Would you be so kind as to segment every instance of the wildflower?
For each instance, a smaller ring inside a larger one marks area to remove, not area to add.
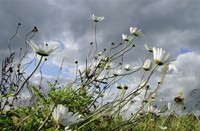
[[[123,72],[120,68],[119,70],[115,70],[113,74],[115,76],[121,75]]]
[[[109,62],[105,65],[105,69],[108,70],[113,67],[114,64]]]
[[[71,131],[71,128],[70,130],[68,125],[67,127],[65,127],[64,131]]]
[[[125,41],[130,41],[134,38],[132,36],[128,36],[124,34],[122,34],[122,39]]]
[[[116,87],[118,88],[116,89],[122,89],[123,88],[121,83],[117,83]]]
[[[66,127],[67,126],[69,126],[75,123],[79,122],[83,120],[84,119],[80,118],[82,116],[77,113],[73,114],[73,113],[68,111],[68,108],[63,106],[64,105],[57,105],[57,106],[54,110],[52,114],[54,119],[57,123],[58,124],[59,124]]]
[[[152,52],[153,52],[153,48],[152,47],[148,47],[146,43],[144,46],[145,47],[147,51]]]
[[[125,65],[125,69],[126,71],[130,71],[132,69],[130,64],[126,64],[128,65]]]
[[[172,111],[172,103],[168,102],[168,110],[171,111]]]
[[[102,62],[108,62],[109,60],[109,58],[107,57],[103,57],[101,58]]]
[[[157,65],[162,65],[170,62],[173,61],[170,57],[170,54],[168,54],[165,52],[166,51],[161,48],[157,48],[153,47],[153,54],[154,60]]]
[[[35,42],[31,40],[26,42],[32,47],[32,48],[36,53],[37,54],[41,56],[48,56],[54,52],[58,47],[59,46],[54,46],[50,48],[49,46],[48,48],[48,44],[44,44],[43,46],[39,45],[39,46],[35,44]]]
[[[98,55],[100,58],[102,56],[102,52],[99,52]]]
[[[95,22],[99,22],[105,19],[103,18],[105,17],[100,17],[94,15],[94,13],[91,17],[90,15],[90,19],[94,21]]]
[[[148,109],[147,109],[149,113],[156,114],[157,114],[161,111],[156,108],[157,107],[150,106],[148,106]]]
[[[143,65],[143,69],[146,71],[147,71],[151,70],[152,66],[152,60],[146,59]]]
[[[164,126],[160,126],[158,127],[162,130],[166,130],[168,128],[166,126],[162,127]]]
[[[143,36],[143,32],[142,34],[141,30],[138,30],[137,27],[130,27],[130,33],[136,36]]]

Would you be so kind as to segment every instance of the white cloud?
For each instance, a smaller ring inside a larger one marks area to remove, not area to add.
[[[199,53],[191,52],[187,52],[189,53],[181,54],[180,54],[171,66],[170,65],[169,72],[166,77],[166,81],[160,92],[164,98],[171,101],[176,96],[177,96],[179,91],[182,90],[183,92],[183,94],[186,100],[189,99],[189,94],[193,89],[197,89],[200,90],[200,55]],[[193,106],[192,103],[194,103],[200,100],[199,97],[198,99],[194,99],[193,102],[188,105],[189,106]]]

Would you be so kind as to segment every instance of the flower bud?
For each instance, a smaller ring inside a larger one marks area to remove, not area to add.
[[[152,66],[152,60],[146,59],[143,65],[143,69],[146,71],[147,71],[151,70]]]

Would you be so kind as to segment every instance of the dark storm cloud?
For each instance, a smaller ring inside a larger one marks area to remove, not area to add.
[[[170,49],[170,44],[176,44],[176,48],[170,51],[173,52],[177,52],[181,46],[191,47],[195,47],[199,48],[198,44],[199,40],[199,32],[197,28],[199,25],[199,19],[198,15],[199,7],[199,2],[196,0],[187,1],[189,0],[165,0],[161,1],[157,0],[126,0],[122,1],[118,0],[117,1],[111,0],[110,1],[88,0],[84,1],[78,0],[59,1],[59,2],[51,0],[47,1],[38,1],[40,0],[33,1],[18,0],[12,1],[10,0],[6,1],[1,1],[1,30],[0,34],[1,38],[1,50],[7,47],[7,42],[11,35],[15,31],[16,23],[21,22],[22,24],[20,35],[23,36],[35,26],[37,26],[40,31],[36,39],[51,40],[62,40],[62,32],[70,32],[71,37],[74,39],[74,42],[80,41],[84,35],[89,33],[92,35],[93,28],[92,23],[88,19],[90,14],[94,13],[99,16],[105,16],[106,20],[98,24],[98,32],[102,32],[103,37],[101,45],[106,47],[110,46],[109,43],[113,42],[122,42],[121,37],[121,33],[129,33],[129,26],[136,26],[141,28],[145,35],[143,39],[139,41],[141,44],[148,43],[152,43],[152,46],[161,46]],[[158,43],[172,32],[176,32],[162,43]],[[83,42],[79,44],[80,48],[88,46]],[[88,43],[93,40],[93,37],[88,38],[87,44]],[[189,36],[185,36],[184,31],[188,31]],[[13,49],[22,43],[18,44],[12,45]],[[176,39],[176,43],[170,41]],[[185,46],[189,44],[191,46]]]

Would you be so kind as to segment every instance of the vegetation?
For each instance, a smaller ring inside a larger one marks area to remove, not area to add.
[[[38,30],[35,26],[25,37],[25,44],[24,48],[20,48],[20,52],[12,51],[11,45],[18,33],[21,24],[19,23],[17,27],[16,32],[9,40],[8,47],[10,53],[6,59],[2,62],[2,66],[0,86],[0,130],[4,131],[21,130],[29,131],[42,130],[48,131],[61,130],[100,131],[132,131],[130,130],[138,131],[142,130],[147,131],[163,130],[178,131],[187,131],[189,130],[196,131],[200,129],[200,117],[193,112],[189,112],[186,114],[178,113],[184,111],[185,101],[181,91],[175,98],[173,103],[168,102],[163,102],[160,110],[156,105],[155,101],[159,90],[164,84],[169,64],[173,61],[170,56],[162,48],[158,48],[145,46],[147,53],[146,58],[137,62],[138,66],[134,67],[127,63],[125,56],[128,52],[137,47],[132,41],[143,36],[141,31],[134,27],[130,28],[130,36],[123,34],[122,37],[124,43],[111,43],[111,49],[99,49],[97,42],[97,24],[105,18],[92,15],[90,20],[94,21],[94,40],[89,45],[91,48],[87,55],[86,62],[84,69],[80,68],[79,61],[75,61],[74,65],[75,71],[75,79],[71,82],[64,85],[59,84],[59,76],[62,71],[63,62],[61,63],[60,70],[54,81],[48,81],[48,87],[42,86],[42,75],[41,68],[45,68],[45,62],[57,50],[57,46],[51,46],[47,44],[43,46],[34,43],[33,39]],[[159,67],[163,69],[160,75],[160,80],[157,85],[150,90],[149,82]],[[132,85],[127,84],[125,79],[131,75],[139,75],[139,81]],[[41,75],[39,84],[34,84],[32,78],[38,69]],[[27,56],[30,52],[29,46],[35,51],[35,57],[27,62]],[[28,67],[35,66],[31,73],[25,73]],[[22,97],[22,94],[26,94],[28,97]],[[131,111],[131,115],[127,114]]]

